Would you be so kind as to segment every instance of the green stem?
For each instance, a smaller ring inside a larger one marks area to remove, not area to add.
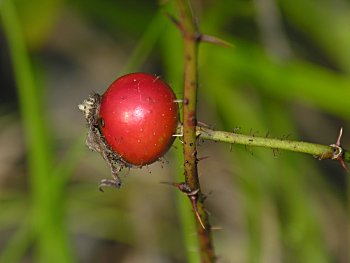
[[[184,154],[184,173],[187,186],[193,191],[197,191],[196,196],[197,200],[194,205],[194,212],[199,214],[200,220],[196,220],[197,224],[196,227],[199,240],[200,252],[202,262],[214,262],[215,258],[211,235],[211,229],[210,225],[204,204],[204,199],[201,192],[197,169],[196,130],[197,119],[196,116],[197,94],[198,80],[197,73],[199,34],[195,22],[194,22],[189,1],[183,0],[176,0],[179,9],[180,19],[178,26],[182,33],[184,44],[184,75],[183,120],[183,132]]]
[[[328,145],[324,145],[313,143],[300,141],[296,141],[281,139],[276,139],[264,137],[258,137],[254,136],[221,131],[217,131],[204,127],[197,127],[197,134],[202,139],[218,141],[233,144],[240,144],[250,146],[256,146],[269,148],[276,149],[286,150],[303,153],[310,154],[321,159],[332,159],[334,152],[335,148]],[[350,153],[343,149],[344,154],[343,158],[345,162],[350,162]]]

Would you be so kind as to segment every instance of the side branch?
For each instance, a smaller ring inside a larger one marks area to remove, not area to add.
[[[286,150],[303,153],[310,154],[322,160],[327,159],[331,159],[340,161],[340,159],[346,162],[350,162],[350,152],[340,147],[340,140],[339,136],[336,144],[326,145],[300,141],[296,141],[281,139],[276,139],[264,137],[259,137],[248,135],[234,133],[221,131],[216,131],[205,127],[197,126],[197,136],[203,139],[210,140],[219,141],[234,144],[240,144],[250,146],[257,146],[275,149],[279,149]]]

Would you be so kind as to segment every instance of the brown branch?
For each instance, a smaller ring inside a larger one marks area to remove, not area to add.
[[[185,0],[176,0],[179,11],[179,17],[178,26],[181,30],[184,42],[184,87],[183,110],[183,132],[184,154],[184,172],[187,191],[194,194],[188,195],[192,204],[197,224],[197,231],[200,247],[200,251],[202,262],[210,263],[215,261],[215,258],[211,235],[211,229],[204,204],[204,198],[201,189],[198,177],[197,164],[198,163],[196,145],[196,126],[197,122],[196,115],[197,89],[198,85],[197,80],[197,56],[198,46],[200,39],[200,34],[194,21],[189,3]]]

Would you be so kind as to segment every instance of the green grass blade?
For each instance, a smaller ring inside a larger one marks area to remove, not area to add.
[[[30,179],[31,190],[33,205],[33,219],[35,232],[38,236],[38,247],[39,262],[71,262],[72,258],[70,249],[65,232],[62,207],[57,204],[61,201],[55,200],[50,194],[52,187],[49,179],[52,166],[53,155],[45,118],[45,111],[42,102],[42,97],[35,83],[29,56],[27,52],[15,6],[11,0],[6,0],[1,3],[0,8],[2,23],[9,48],[14,70],[22,120],[25,132]]]
[[[0,255],[0,262],[4,263],[8,263],[19,262],[24,255],[33,240],[33,231],[30,227],[29,228],[27,223],[24,223],[15,233],[7,243],[5,247],[1,249],[3,250],[2,251]]]

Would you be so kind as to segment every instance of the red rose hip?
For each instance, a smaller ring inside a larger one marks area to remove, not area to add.
[[[123,158],[127,163],[139,166],[152,163],[157,160],[167,152],[174,140],[174,135],[178,122],[178,104],[175,102],[176,98],[170,87],[158,77],[149,74],[141,73],[132,73],[119,78],[111,84],[107,91],[103,94],[100,106],[101,132],[109,146]]]
[[[149,164],[157,160],[165,154],[173,142],[179,119],[179,110],[175,95],[170,87],[158,77],[144,73],[133,73],[121,77],[114,81],[102,96],[96,93],[91,94],[88,100],[85,100],[78,108],[84,112],[89,129],[86,141],[86,145],[92,150],[100,153],[110,167],[113,179],[105,179],[100,182],[100,189],[104,186],[114,186],[118,188],[122,185],[117,173],[126,167],[140,167],[144,165]]]

